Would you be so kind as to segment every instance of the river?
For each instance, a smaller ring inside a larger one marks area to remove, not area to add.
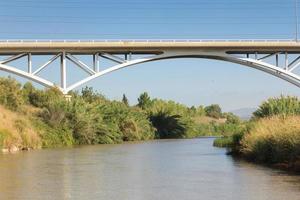
[[[0,199],[24,199],[28,200],[39,199],[80,199],[153,200],[157,199],[168,200],[197,200],[201,199],[208,200],[212,199],[239,200],[295,200],[300,199],[300,176],[292,175],[276,170],[234,159],[226,154],[225,149],[216,148],[212,146],[213,138],[202,138],[187,140],[166,140],[110,145],[83,146],[72,148],[62,148],[38,150],[13,154],[0,154]]]

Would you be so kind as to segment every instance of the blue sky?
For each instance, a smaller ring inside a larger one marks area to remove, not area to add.
[[[166,0],[162,1],[158,0],[141,1],[137,0],[87,0],[83,1],[77,0],[12,0],[0,2],[0,39],[142,39],[149,39],[153,38],[162,39],[288,39],[295,39],[295,0],[254,0],[250,1],[242,0]],[[127,95],[132,104],[136,103],[137,96],[144,91],[148,91],[152,97],[174,100],[189,105],[205,105],[217,102],[226,111],[247,107],[255,107],[262,101],[269,97],[285,94],[300,96],[300,89],[286,82],[259,71],[239,65],[217,61],[201,59],[177,59],[162,61],[152,62],[121,70],[99,78],[86,84],[93,87],[111,99],[121,99],[123,92]],[[56,80],[54,66],[52,71],[43,72],[46,76]],[[74,80],[82,76],[75,69],[72,76]],[[9,74],[0,72],[0,76],[6,76]]]

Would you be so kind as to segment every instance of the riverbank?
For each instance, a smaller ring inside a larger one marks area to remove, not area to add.
[[[254,162],[289,171],[300,172],[300,116],[275,116],[268,118],[264,118],[254,122],[251,122],[243,132],[228,137],[218,138],[214,141],[214,146],[228,148],[228,153],[248,160]]]
[[[221,138],[214,140],[214,146],[222,147],[226,147],[229,149],[229,153],[233,154],[257,163],[262,163],[274,167],[291,171],[300,172],[300,100],[296,97],[284,97],[282,96],[278,98],[272,98],[263,103],[256,112],[254,112],[252,119],[248,122],[246,122],[244,128],[239,132],[226,137]]]
[[[78,145],[83,144],[108,144],[121,143],[125,141],[139,141],[156,139],[187,138],[192,138],[203,136],[225,135],[235,129],[235,123],[240,120],[231,113],[223,113],[218,105],[192,107],[188,107],[179,103],[158,99],[153,99],[145,92],[139,96],[137,105],[130,105],[125,94],[121,101],[109,100],[91,88],[86,88],[82,89],[81,93],[75,92],[70,93],[71,101],[66,101],[63,94],[56,88],[41,90],[35,88],[29,83],[22,85],[13,79],[9,78],[0,78],[0,106],[1,111],[0,122],[0,147],[5,152],[14,152],[20,150]]]
[[[39,134],[31,124],[32,121],[28,115],[24,113],[17,113],[9,110],[0,105],[0,148],[2,152],[6,153],[10,152],[11,153],[23,150],[37,149],[42,147],[42,143]]]

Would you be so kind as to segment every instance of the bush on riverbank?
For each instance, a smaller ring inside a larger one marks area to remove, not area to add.
[[[225,147],[230,149],[230,153],[237,154],[239,154],[240,150],[240,142],[244,135],[248,130],[251,125],[252,124],[248,122],[244,122],[237,125],[234,125],[234,127],[229,133],[231,134],[222,135],[224,136],[220,138],[216,138],[213,144],[213,146],[218,147]],[[233,125],[228,125],[231,126]]]
[[[22,95],[21,84],[19,83],[15,80],[11,78],[0,78],[0,104],[11,110],[15,111],[19,109],[24,102],[23,99]]]
[[[243,155],[252,160],[260,162],[271,163],[271,164],[278,163],[295,163],[300,157],[300,116],[288,116],[286,117],[278,116],[262,119],[256,122],[255,126],[251,129],[249,133],[244,136],[241,141],[241,151]]]
[[[161,111],[159,112],[150,116],[150,120],[153,126],[156,128],[157,138],[165,139],[174,138],[184,138],[187,130],[186,130],[187,125],[182,122],[181,120],[181,116],[179,115],[172,115],[167,112],[163,112]]]
[[[261,104],[257,110],[253,113],[253,117],[256,118],[261,118],[268,117],[276,115],[285,115],[283,116],[290,115],[300,115],[300,100],[296,97],[286,96],[288,97],[282,96],[278,97],[280,98],[271,98]]]
[[[138,106],[145,111],[149,119],[156,131],[155,132],[156,138],[160,139],[173,138],[187,138],[196,137],[196,124],[192,117],[198,115],[197,110],[193,113],[189,108],[182,104],[177,103],[173,101],[166,101],[159,99],[151,99],[149,96],[147,99],[147,106],[144,106],[144,104],[139,103]],[[147,93],[144,93],[138,98],[143,100],[144,96],[148,96]]]
[[[240,122],[238,117],[230,113],[222,113],[220,106],[214,104],[206,107],[201,106],[197,107],[188,107],[182,104],[171,101],[166,101],[159,99],[151,99],[147,93],[143,93],[138,99],[138,106],[146,112],[152,124],[156,130],[156,138],[193,138],[201,136],[229,135],[230,132],[235,130]]]
[[[243,157],[253,161],[275,165],[283,165],[287,168],[290,168],[296,171],[300,171],[300,114],[299,110],[300,100],[296,97],[288,97],[280,96],[282,97],[269,99],[268,101],[264,102],[254,114],[254,116],[250,122],[247,122],[245,128],[240,131],[235,133],[228,137],[217,139],[213,145],[229,147],[231,149],[231,153],[237,154]]]
[[[232,137],[223,137],[221,138],[216,138],[213,143],[213,146],[223,148],[230,148],[233,142],[232,139]]]
[[[87,88],[82,91],[82,95],[73,95],[73,98],[71,102],[66,102],[62,97],[57,97],[49,102],[43,104],[43,111],[40,115],[44,122],[56,130],[61,130],[66,133],[70,132],[74,139],[74,142],[78,144],[90,144],[119,143],[123,141],[145,140],[154,138],[154,130],[151,125],[151,124],[147,118],[147,115],[134,107],[130,107],[121,102],[107,100],[101,95],[90,93],[90,89]]]

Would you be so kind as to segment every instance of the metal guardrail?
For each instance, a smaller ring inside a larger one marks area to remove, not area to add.
[[[292,39],[107,39],[87,40],[83,39],[77,40],[70,39],[66,40],[62,39],[53,39],[55,40],[43,39],[36,40],[28,39],[15,39],[1,40],[0,38],[0,43],[33,43],[48,42],[52,43],[53,42],[66,42],[64,43],[73,42],[71,43],[78,42],[76,43],[89,42],[93,43],[96,42],[144,42],[148,43],[155,42],[172,42],[177,43],[184,42],[182,43],[189,42],[296,42],[296,40]]]

